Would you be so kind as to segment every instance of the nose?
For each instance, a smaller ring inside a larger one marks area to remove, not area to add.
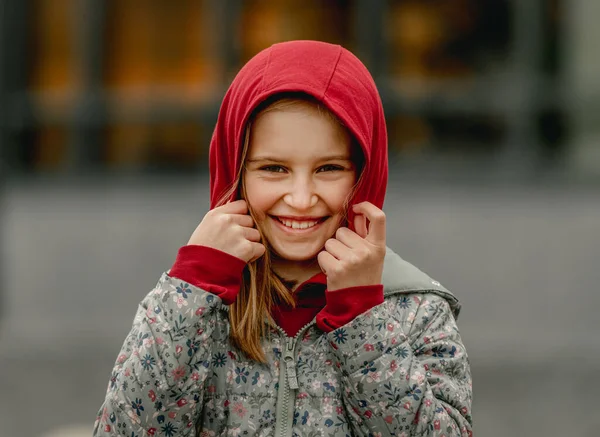
[[[299,179],[294,181],[289,192],[284,195],[283,200],[291,207],[297,210],[306,210],[316,205],[318,198],[314,190],[314,184],[309,180]]]

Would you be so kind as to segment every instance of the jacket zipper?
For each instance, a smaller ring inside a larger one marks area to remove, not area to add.
[[[299,330],[295,337],[289,337],[279,326],[275,326],[283,335],[285,339],[285,348],[280,365],[280,371],[276,420],[275,437],[290,437],[292,434],[293,418],[295,398],[295,391],[299,388],[298,383],[296,368],[295,348],[298,338],[303,334],[306,329],[314,323],[314,319]]]

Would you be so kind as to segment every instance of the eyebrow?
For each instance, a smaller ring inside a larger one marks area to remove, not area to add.
[[[287,161],[281,159],[269,156],[259,156],[251,159],[247,159],[247,162],[251,163],[262,162],[269,162],[284,163]],[[320,159],[319,158],[319,162],[332,161],[338,160],[345,161],[349,161],[351,160],[350,156],[346,155],[332,155],[330,156],[326,156]]]

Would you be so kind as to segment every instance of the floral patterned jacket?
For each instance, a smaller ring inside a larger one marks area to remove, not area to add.
[[[131,329],[116,360],[106,395],[94,426],[94,436],[144,437],[149,436],[330,436],[472,436],[471,400],[472,396],[471,376],[467,354],[455,322],[460,308],[457,299],[441,285],[388,249],[384,270],[385,302],[358,316],[350,323],[330,333],[321,332],[313,322],[301,329],[294,338],[287,337],[280,328],[273,326],[263,344],[268,364],[251,361],[228,342],[228,307],[216,296],[165,274],[140,304]]]

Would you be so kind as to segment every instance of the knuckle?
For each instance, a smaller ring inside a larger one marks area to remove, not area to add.
[[[344,264],[348,270],[351,270],[355,268],[360,265],[360,263],[358,259],[354,256],[353,256],[346,260],[345,260]]]
[[[363,250],[359,251],[355,256],[355,261],[357,265],[363,261],[370,261],[373,257],[373,256],[370,251],[366,250]]]
[[[234,226],[233,228],[227,231],[227,233],[237,240],[244,241],[244,242],[249,240],[248,235],[244,230],[242,227],[236,227]]]
[[[344,273],[345,269],[343,265],[340,263],[336,263],[331,269],[331,273],[336,276],[340,276]]]
[[[232,221],[232,216],[228,214],[222,214],[220,217],[221,222],[226,225],[231,223]]]

